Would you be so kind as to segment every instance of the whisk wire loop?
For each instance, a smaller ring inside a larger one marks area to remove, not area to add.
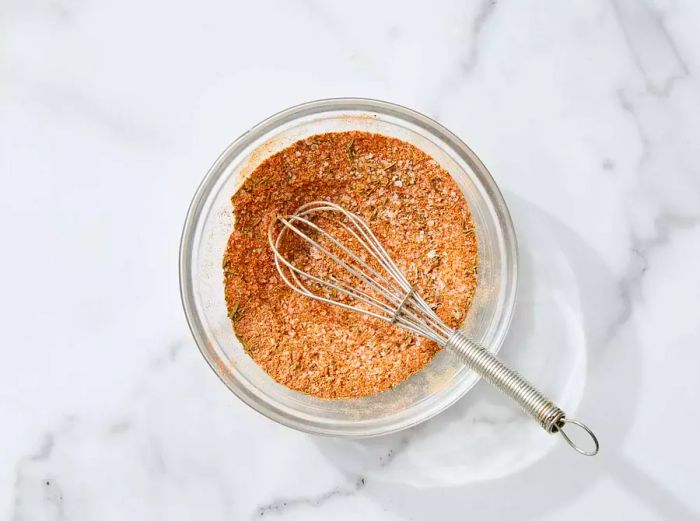
[[[397,298],[390,289],[383,286],[380,282],[387,281],[384,277],[351,251],[322,228],[314,223],[302,217],[294,216],[288,220],[282,217],[278,218],[287,228],[306,240],[311,243],[313,247],[325,254],[350,273],[362,281],[390,298]],[[297,227],[293,223],[298,221],[308,226],[327,238],[355,261],[360,264],[360,267],[368,270],[370,274],[366,274],[361,270],[349,264],[335,254],[330,251],[318,242],[311,238]],[[298,268],[293,267],[294,271],[298,273],[303,273]],[[379,280],[372,279],[371,275],[376,276]]]

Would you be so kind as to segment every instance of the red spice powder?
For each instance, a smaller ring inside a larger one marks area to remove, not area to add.
[[[361,397],[390,389],[424,367],[439,349],[436,344],[384,322],[304,297],[287,287],[276,272],[273,255],[267,241],[267,229],[277,215],[293,213],[300,205],[315,200],[330,200],[363,217],[414,287],[450,327],[457,327],[466,315],[476,289],[478,256],[475,230],[466,201],[452,177],[423,151],[398,139],[362,132],[320,134],[299,141],[262,162],[232,198],[236,220],[223,260],[226,303],[234,330],[246,351],[273,379],[292,389],[327,399]]]

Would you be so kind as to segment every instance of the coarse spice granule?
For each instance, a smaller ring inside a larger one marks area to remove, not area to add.
[[[477,239],[467,203],[452,177],[430,157],[412,145],[394,138],[362,132],[341,132],[316,135],[299,141],[266,159],[255,169],[232,198],[236,221],[223,260],[226,304],[235,333],[248,353],[275,381],[295,390],[326,399],[362,397],[391,389],[425,366],[440,349],[436,344],[380,320],[304,297],[286,286],[277,273],[267,236],[268,227],[278,214],[292,214],[300,205],[315,200],[330,200],[363,217],[411,283],[450,328],[462,323],[471,303],[477,283]]]

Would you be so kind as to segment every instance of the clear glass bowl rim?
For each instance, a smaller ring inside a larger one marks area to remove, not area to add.
[[[495,210],[501,225],[507,260],[509,280],[504,282],[507,292],[496,336],[488,347],[489,351],[497,353],[507,335],[514,311],[518,276],[518,247],[511,216],[501,192],[486,167],[472,150],[457,136],[438,122],[412,109],[390,102],[367,98],[349,98],[320,99],[292,106],[268,117],[241,135],[220,154],[198,186],[188,208],[181,236],[179,252],[179,275],[181,299],[188,326],[200,352],[210,367],[231,392],[253,409],[276,422],[301,431],[316,434],[346,437],[371,437],[400,431],[423,422],[440,413],[465,395],[479,379],[476,379],[423,415],[395,425],[386,425],[382,428],[348,432],[330,430],[301,418],[294,418],[275,410],[244,387],[232,387],[221,375],[215,361],[211,359],[203,346],[207,342],[205,329],[196,313],[194,291],[189,275],[192,268],[191,255],[197,222],[206,199],[223,171],[222,164],[227,158],[235,157],[262,136],[289,122],[312,115],[338,111],[361,111],[381,114],[399,119],[419,127],[447,145],[462,159],[475,167],[472,173],[479,180]]]

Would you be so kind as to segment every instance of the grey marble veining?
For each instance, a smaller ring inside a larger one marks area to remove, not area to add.
[[[483,1],[329,3],[311,0],[281,3],[82,2],[9,2],[0,20],[4,41],[0,72],[0,164],[5,188],[0,220],[6,251],[2,258],[4,332],[0,397],[0,517],[15,521],[121,519],[379,519],[383,520],[484,519],[697,519],[700,515],[695,473],[700,462],[695,447],[700,360],[697,300],[700,295],[700,89],[696,80],[700,59],[700,5],[692,1],[600,0],[574,3]],[[363,441],[313,437],[281,427],[241,404],[212,374],[191,340],[179,302],[176,259],[181,224],[192,193],[218,152],[253,124],[286,106],[314,98],[357,95],[402,103],[439,119],[476,150],[505,194],[519,236],[521,277],[516,314],[501,355],[596,429],[603,447],[597,459],[578,458],[482,384],[437,418],[396,435]]]

